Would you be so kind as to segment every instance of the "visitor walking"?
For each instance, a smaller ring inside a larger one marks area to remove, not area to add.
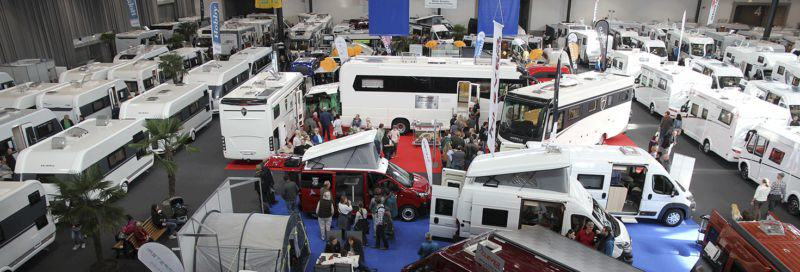
[[[783,180],[784,176],[784,173],[778,173],[775,181],[774,181],[769,185],[770,191],[768,197],[768,212],[772,212],[773,208],[784,201],[786,194],[786,185]]]
[[[436,242],[432,240],[432,235],[429,231],[425,235],[425,240],[422,244],[418,250],[417,254],[419,255],[420,259],[424,259],[425,257],[429,256],[438,250],[439,246]]]
[[[331,227],[331,222],[333,214],[334,208],[333,202],[331,200],[331,196],[330,192],[326,192],[322,194],[322,199],[319,200],[315,211],[317,216],[320,229],[321,240],[326,241],[326,236],[327,237]]]
[[[351,222],[350,221],[350,214],[353,209],[351,202],[346,195],[342,195],[338,204],[338,210],[339,214],[337,220],[337,227],[341,230],[342,236],[340,237],[346,237],[346,231],[350,229]]]
[[[762,208],[767,200],[770,191],[769,184],[769,180],[766,178],[762,178],[760,185],[756,188],[755,193],[751,202],[753,210],[753,215],[755,220],[761,220],[761,216]]]
[[[386,189],[385,194],[384,201],[386,209],[390,212],[391,218],[395,218],[398,214],[398,208],[397,199],[395,193],[390,189]]]
[[[673,125],[673,121],[672,119],[669,111],[665,111],[665,112],[660,122],[658,131],[660,136],[661,136],[662,140],[668,136],[669,130],[671,130]]]
[[[391,159],[394,153],[395,145],[393,141],[392,141],[389,133],[385,134],[382,140],[383,150],[384,156],[387,160]]]
[[[373,214],[374,225],[376,226],[376,242],[375,247],[379,249],[388,249],[389,245],[387,238],[385,234],[385,221],[384,216],[385,218],[386,209],[383,204],[380,198],[377,202],[377,206],[376,210]]]
[[[296,183],[289,179],[289,175],[284,175],[283,178],[284,183],[282,192],[281,196],[286,203],[287,209],[290,214],[297,211],[297,207],[296,200],[299,192],[299,188]]]
[[[333,124],[333,131],[335,138],[338,138],[343,136],[342,124],[341,120],[341,116],[337,114],[332,124]]]
[[[331,130],[332,126],[333,116],[326,106],[320,114],[319,118],[322,129],[322,134],[324,138],[326,141],[331,139]]]
[[[79,248],[85,248],[85,239],[81,229],[82,228],[80,224],[76,223],[72,224],[70,233],[73,241],[73,245],[72,250],[74,251],[78,249]]]
[[[367,239],[367,235],[369,231],[368,211],[364,207],[363,202],[358,202],[354,208],[356,212],[354,220],[354,231],[360,231],[362,235],[362,241],[364,246],[367,246],[368,242]]]

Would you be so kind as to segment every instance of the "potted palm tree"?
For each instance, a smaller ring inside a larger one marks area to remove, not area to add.
[[[182,84],[183,76],[186,70],[185,69],[182,57],[178,55],[173,53],[174,54],[166,54],[160,57],[159,67],[164,73],[167,78],[172,78],[174,84]]]
[[[114,232],[124,221],[124,210],[112,203],[124,195],[123,190],[117,186],[113,186],[107,181],[103,180],[103,176],[97,166],[92,166],[82,173],[72,176],[67,180],[53,179],[60,193],[50,205],[51,212],[62,221],[80,225],[82,233],[88,235],[92,241],[97,262],[92,267],[92,271],[115,271],[116,262],[104,259],[101,241],[101,234],[105,232]]]
[[[186,22],[179,24],[178,28],[175,32],[183,34],[185,41],[189,42],[190,44],[194,44],[193,39],[196,35],[196,33],[198,29],[198,24],[195,22]]]
[[[167,119],[148,119],[145,123],[145,128],[148,132],[143,142],[131,144],[132,148],[140,148],[146,150],[150,154],[154,154],[156,161],[166,170],[168,179],[168,196],[173,198],[176,194],[176,175],[178,166],[174,158],[175,152],[182,147],[190,151],[198,150],[187,144],[190,140],[194,140],[194,136],[187,133],[181,133],[182,127],[182,123],[176,118],[169,118]],[[151,147],[158,147],[160,152],[154,152]]]

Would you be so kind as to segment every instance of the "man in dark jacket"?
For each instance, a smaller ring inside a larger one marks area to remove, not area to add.
[[[299,191],[299,188],[296,183],[289,179],[289,177],[285,175],[283,178],[284,183],[283,185],[281,197],[283,198],[286,203],[288,211],[291,213],[297,211],[297,206],[296,202]]]
[[[331,131],[333,116],[330,111],[326,108],[323,108],[322,112],[319,115],[320,122],[322,127],[323,137],[326,141],[330,140],[331,136]]]

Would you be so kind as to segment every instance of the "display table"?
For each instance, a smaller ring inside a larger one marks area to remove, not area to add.
[[[435,139],[439,139],[440,133],[442,127],[442,123],[438,122],[427,122],[415,121],[412,125],[414,136],[412,144],[415,145],[421,145],[421,139],[426,138],[429,144],[433,146],[438,146],[439,142]]]
[[[317,263],[323,265],[333,265],[338,263],[343,264],[350,264],[354,268],[358,268],[359,259],[360,255],[348,256],[343,256],[337,253],[323,253],[319,256],[325,258],[325,261],[319,263],[319,258]],[[338,257],[334,257],[335,254]]]

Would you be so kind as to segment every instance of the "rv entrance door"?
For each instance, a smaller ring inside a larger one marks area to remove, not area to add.
[[[469,115],[469,111],[473,92],[477,93],[479,86],[478,84],[473,84],[468,81],[458,81],[457,84],[457,114],[466,117]]]
[[[35,137],[32,126],[29,122],[25,124],[19,125],[12,128],[12,133],[13,139],[12,141],[15,146],[12,147],[16,154],[35,143]]]
[[[458,204],[461,187],[462,188],[466,172],[447,168],[442,168],[442,181],[440,185],[432,185],[432,196],[430,214],[429,230],[432,236],[446,238],[454,238],[458,233],[458,222],[456,218],[458,210]]]

